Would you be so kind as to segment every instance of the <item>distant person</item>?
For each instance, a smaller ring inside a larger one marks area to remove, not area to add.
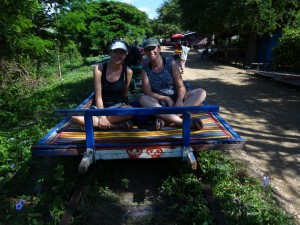
[[[181,69],[182,69],[181,73],[184,73],[185,65],[187,60],[188,54],[190,50],[191,49],[187,46],[187,42],[185,41],[184,41],[182,46],[181,59]]]
[[[162,57],[161,52],[161,48],[158,41],[154,38],[149,38],[143,43],[145,53],[149,60],[149,62],[143,65],[142,74],[142,87],[144,94],[140,99],[140,104],[144,107],[182,106],[200,106],[206,97],[206,91],[200,88],[189,91],[186,90],[184,83],[176,62],[171,58]],[[157,118],[155,122],[155,129],[158,130],[162,129],[166,123],[174,123],[175,125],[182,126],[183,120],[179,115],[171,114],[161,114],[156,116]],[[199,130],[203,128],[203,123],[199,118],[191,119],[191,129]]]
[[[129,45],[129,51],[124,61],[125,64],[130,67],[133,66],[135,66],[142,65],[143,61],[143,56],[140,51],[137,45]]]
[[[208,57],[208,48],[206,44],[205,49],[204,51],[203,49],[203,51],[200,58],[203,60],[206,60]]]
[[[128,46],[125,42],[121,41],[115,41],[110,47],[110,53],[109,53],[111,57],[110,61],[96,65],[93,72],[94,78],[94,101],[95,107],[100,109],[105,108],[124,108],[131,107],[127,104],[128,98],[128,90],[130,82],[132,78],[132,70],[123,64],[126,56],[128,52]],[[127,130],[132,128],[131,116],[93,116],[93,126],[104,130],[111,129],[122,129]],[[72,119],[79,124],[84,125],[84,116],[73,116]]]
[[[139,89],[136,87],[141,85],[141,73],[142,65],[144,61],[143,56],[140,51],[140,50],[137,45],[130,45],[129,48],[129,52],[126,57],[124,61],[125,65],[131,68],[133,73],[132,80],[129,89],[131,91],[137,90]]]

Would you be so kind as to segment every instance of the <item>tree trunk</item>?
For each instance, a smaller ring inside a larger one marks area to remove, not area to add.
[[[62,80],[61,65],[60,61],[60,57],[59,53],[60,55],[59,48],[58,46],[57,55],[57,60],[58,68],[59,80]]]
[[[256,49],[257,51],[256,40],[257,34],[256,32],[252,32],[249,34],[248,41],[247,49],[246,53],[244,66],[251,67],[252,61],[253,63],[256,59]]]

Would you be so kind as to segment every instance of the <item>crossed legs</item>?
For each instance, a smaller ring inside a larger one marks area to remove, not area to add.
[[[107,116],[108,124],[106,127],[101,127],[100,125],[100,121],[99,117],[95,116],[92,117],[93,123],[93,127],[104,129],[112,129],[110,130],[119,129],[125,129],[123,130],[131,129],[132,127],[132,122],[129,120],[133,117],[131,116]],[[84,125],[84,117],[82,116],[72,116],[72,120],[77,123],[81,125]],[[125,106],[121,108],[127,108],[131,106],[129,106]]]
[[[198,106],[202,104],[206,97],[206,91],[200,88],[192,90],[186,93],[183,104],[185,106]],[[155,116],[162,119],[168,123],[173,123],[177,125],[178,126],[182,126],[183,122],[183,119],[179,116],[175,114],[160,114]],[[145,95],[143,95],[139,100],[140,104],[144,107],[162,107],[157,100],[149,96]],[[191,128],[196,129],[201,129],[203,126],[203,124],[198,125],[192,122],[191,124]]]

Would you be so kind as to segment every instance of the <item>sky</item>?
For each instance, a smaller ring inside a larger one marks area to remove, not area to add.
[[[147,13],[150,19],[152,19],[157,18],[158,14],[157,16],[156,9],[158,8],[163,4],[164,0],[118,0],[118,1],[130,4],[138,8],[138,9]]]

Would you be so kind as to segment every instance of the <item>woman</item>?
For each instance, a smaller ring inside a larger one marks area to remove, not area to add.
[[[149,58],[149,63],[144,64],[142,71],[142,86],[144,94],[140,99],[140,104],[144,107],[180,106],[200,106],[206,97],[206,91],[200,88],[189,91],[186,90],[183,80],[176,62],[170,58],[163,58],[161,55],[161,49],[158,41],[154,38],[150,38],[144,41],[144,47],[145,55]],[[178,115],[172,114],[163,114],[159,115],[156,115],[158,118],[155,125],[155,130],[160,130],[165,124],[165,122],[170,123],[174,123],[179,126],[182,126],[183,122],[182,118]],[[191,120],[191,129],[201,130],[203,127],[202,121],[198,118]]]
[[[128,46],[125,42],[119,41],[114,41],[110,48],[110,53],[111,59],[106,63],[101,63],[95,66],[93,73],[94,77],[94,90],[95,94],[94,97],[95,103],[96,108],[125,108],[130,106],[126,104],[128,96],[128,89],[130,82],[132,78],[132,70],[127,67],[123,63],[128,53]],[[93,126],[102,129],[123,129],[127,130],[132,128],[132,124],[130,120],[131,116],[98,116],[100,117],[93,116]],[[81,116],[73,116],[72,119],[79,124],[84,125],[84,118]]]

